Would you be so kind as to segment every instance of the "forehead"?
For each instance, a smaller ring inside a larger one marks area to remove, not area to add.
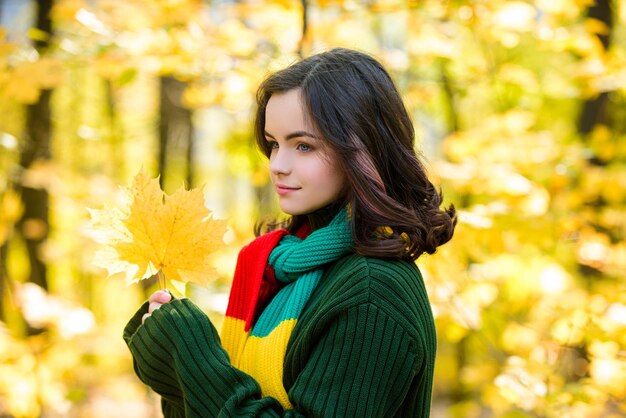
[[[293,89],[288,91],[279,93],[274,93],[270,98],[267,104],[265,112],[265,129],[271,132],[270,129],[297,129],[310,128],[309,118],[303,104],[300,89]]]
[[[273,108],[287,106],[301,106],[301,89],[297,88],[282,92],[277,92],[272,94],[267,104],[267,108],[268,110]]]

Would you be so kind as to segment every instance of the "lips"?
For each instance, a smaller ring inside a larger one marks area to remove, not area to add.
[[[286,185],[280,184],[276,184],[275,186],[277,193],[278,194],[282,196],[286,195],[292,192],[299,190],[301,188],[295,187],[291,187]]]

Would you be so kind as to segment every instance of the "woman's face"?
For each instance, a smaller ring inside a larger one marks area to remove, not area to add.
[[[326,206],[339,198],[344,190],[345,176],[337,167],[335,154],[327,147],[323,147],[322,141],[305,116],[300,96],[300,89],[294,89],[283,93],[273,94],[267,104],[265,116],[265,139],[271,144],[270,165],[270,176],[278,196],[281,210],[290,215],[299,215],[308,214]]]

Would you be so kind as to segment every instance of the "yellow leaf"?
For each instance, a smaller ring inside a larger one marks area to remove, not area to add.
[[[226,222],[210,218],[211,213],[204,205],[204,196],[200,189],[185,190],[183,186],[170,196],[164,193],[160,188],[158,179],[152,179],[141,172],[136,175],[130,188],[126,189],[128,208],[118,209],[105,207],[101,210],[90,210],[92,221],[92,232],[99,241],[109,246],[97,254],[95,263],[108,269],[109,275],[124,272],[129,282],[133,282],[150,277],[160,271],[170,280],[186,283],[192,282],[204,285],[215,274],[209,256],[223,245],[222,238],[226,230]]]
[[[218,44],[228,48],[229,52],[236,56],[247,56],[254,52],[257,47],[257,41],[255,33],[244,25],[240,20],[231,19],[223,22],[219,25],[219,27],[216,40]]]
[[[39,99],[41,89],[50,89],[61,83],[63,78],[63,74],[60,67],[60,63],[56,60],[47,58],[42,58],[35,62],[25,61],[20,62],[10,71],[6,72],[0,81],[0,88],[5,95],[21,103],[28,104],[34,103]]]
[[[27,33],[29,38],[36,41],[48,41],[51,35],[47,32],[36,28],[30,28]]]
[[[88,6],[84,0],[66,0],[59,2],[55,2],[52,10],[51,15],[54,21],[57,22],[61,21],[65,23],[74,21],[77,14],[80,10],[88,8]]]
[[[503,4],[492,16],[492,23],[496,26],[500,28],[516,31],[528,31],[532,29],[535,24],[537,10],[532,5],[519,1],[511,1]]]

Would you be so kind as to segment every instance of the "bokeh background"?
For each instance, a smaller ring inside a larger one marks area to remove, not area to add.
[[[141,169],[159,179],[168,194],[182,186],[204,188],[207,207],[230,225],[224,246],[214,257],[219,276],[207,288],[189,287],[189,293],[219,325],[238,249],[252,238],[253,224],[262,217],[278,215],[264,160],[254,148],[251,125],[255,88],[267,73],[314,52],[337,46],[355,47],[375,55],[391,70],[415,122],[417,142],[434,181],[461,212],[455,238],[435,255],[420,258],[440,336],[432,412],[433,417],[626,417],[626,9],[625,0],[274,0],[0,0],[0,417],[159,417],[158,399],[133,375],[130,356],[120,336],[126,321],[156,285],[152,280],[127,287],[122,277],[110,276],[92,263],[98,245],[90,234],[88,209],[121,204],[121,191]]]

